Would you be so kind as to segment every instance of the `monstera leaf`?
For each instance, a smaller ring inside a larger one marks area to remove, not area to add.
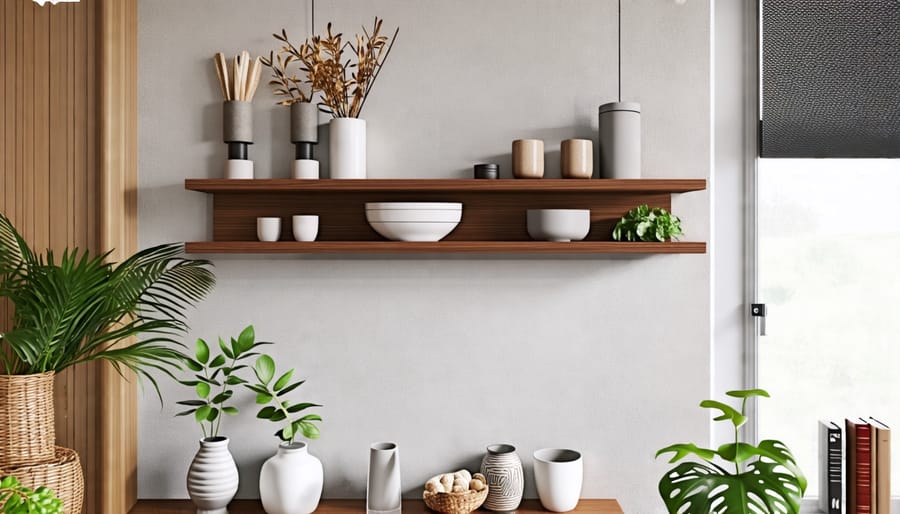
[[[745,411],[747,398],[754,396],[769,396],[763,389],[742,391],[729,391],[727,395],[743,399],[740,411],[719,402],[708,400],[701,403],[702,407],[722,411],[714,420],[731,422],[735,430],[735,442],[723,445],[715,450],[698,447],[691,443],[675,444],[659,450],[657,454],[673,453],[670,462],[674,463],[689,456],[698,458],[705,462],[682,462],[663,476],[659,483],[659,492],[669,512],[681,514],[798,514],[801,501],[807,482],[795,459],[786,445],[776,440],[765,440],[756,446],[738,441],[738,428],[747,421]],[[717,458],[727,463],[724,467],[716,463]],[[736,471],[732,474],[727,469],[730,465]]]

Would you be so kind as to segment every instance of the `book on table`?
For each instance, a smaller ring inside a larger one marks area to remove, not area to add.
[[[843,465],[842,460],[843,452],[842,429],[836,422],[828,420],[819,420],[819,508],[821,512],[828,514],[842,514],[843,484]]]
[[[890,464],[891,449],[890,438],[890,428],[885,424],[870,416],[869,423],[872,428],[873,450],[873,464],[875,471],[873,481],[875,493],[875,499],[873,505],[873,512],[880,514],[890,514],[890,500],[891,494],[890,485],[891,481]]]

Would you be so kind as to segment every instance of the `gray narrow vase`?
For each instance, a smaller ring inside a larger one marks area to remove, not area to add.
[[[613,102],[599,106],[599,125],[600,177],[608,179],[636,179],[641,178],[641,108],[639,103],[631,102]]]
[[[391,442],[383,442],[371,444],[367,482],[366,514],[401,514],[401,482],[398,451],[396,444]]]
[[[291,143],[307,143],[316,144],[318,141],[318,106],[309,102],[297,102],[290,105],[291,135]]]
[[[252,107],[251,102],[245,101],[226,101],[223,105],[223,140],[227,143],[245,143],[249,144],[253,142],[253,130]]]
[[[485,509],[496,511],[512,511],[517,509],[523,497],[524,483],[523,468],[514,446],[507,444],[496,444],[487,447],[487,452],[482,461],[481,472],[486,477],[489,487],[488,495],[483,505]]]

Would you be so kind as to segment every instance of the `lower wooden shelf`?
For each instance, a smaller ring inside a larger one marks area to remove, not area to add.
[[[129,514],[194,514],[197,510],[189,500],[140,500]],[[624,514],[617,501],[613,499],[582,499],[573,512],[577,514]],[[365,512],[365,500],[322,500],[316,513],[321,514],[357,514]],[[236,500],[229,505],[229,514],[264,514],[260,501],[255,500]],[[404,500],[402,507],[403,514],[434,514],[419,500]],[[542,508],[538,500],[524,500],[516,512],[527,514],[542,513],[549,512]]]
[[[440,254],[444,253],[465,254],[583,254],[706,254],[706,242],[667,242],[663,243],[643,242],[588,241],[566,242],[520,241],[451,241],[429,242],[359,241],[327,241],[305,242],[284,241],[270,242],[246,241],[211,241],[207,242],[189,242],[185,244],[185,252],[192,254],[390,254]]]

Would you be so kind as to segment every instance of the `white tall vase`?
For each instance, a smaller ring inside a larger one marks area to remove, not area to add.
[[[391,442],[373,443],[370,450],[367,486],[367,501],[366,506],[367,514],[399,514],[401,510],[401,482],[398,449],[396,444]]]
[[[366,179],[366,120],[355,118],[333,118],[329,124],[330,167],[332,179]]]
[[[190,466],[187,477],[187,487],[190,498],[197,508],[197,514],[227,514],[227,506],[233,498],[237,491],[239,482],[238,471],[234,460],[228,449],[229,438],[221,437],[204,438],[200,440],[200,447]]]
[[[310,514],[317,509],[323,491],[323,468],[320,460],[309,454],[307,444],[303,442],[281,443],[276,454],[264,463],[261,470],[259,488],[262,505],[267,514]]]

